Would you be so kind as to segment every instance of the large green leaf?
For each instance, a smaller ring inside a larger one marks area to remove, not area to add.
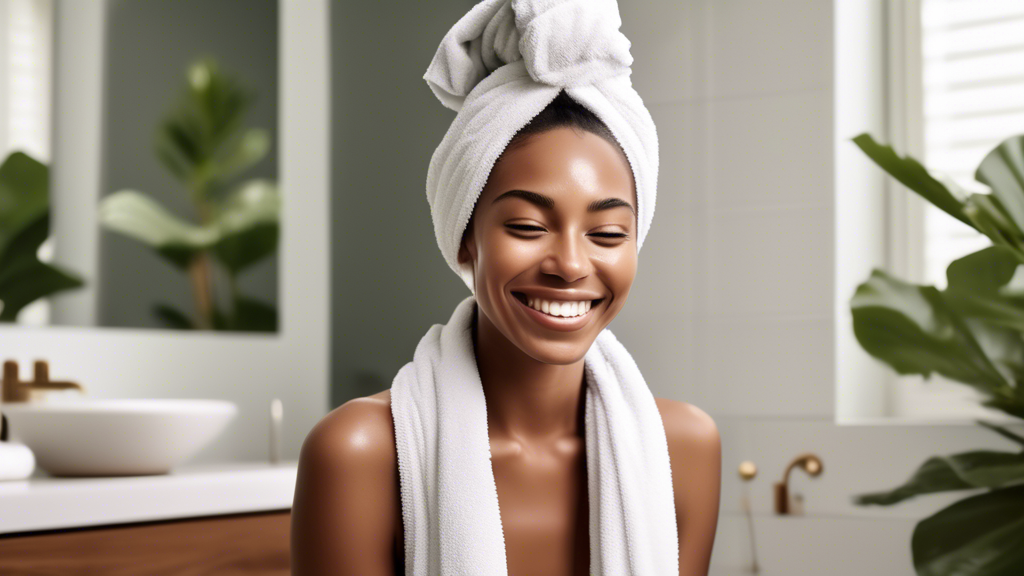
[[[269,152],[271,142],[270,137],[266,130],[254,128],[248,130],[240,137],[229,145],[225,145],[224,150],[219,154],[215,162],[212,177],[219,179],[229,178],[253,166]]]
[[[187,182],[190,174],[202,160],[203,154],[201,147],[199,130],[189,118],[182,118],[170,117],[163,120],[158,128],[156,145],[158,156],[172,172]]]
[[[39,260],[37,256],[38,250],[49,234],[48,168],[20,151],[8,157],[0,168],[0,322],[13,322],[24,307],[41,298],[83,285],[82,279],[73,273]]]
[[[1012,432],[1005,427],[992,423],[980,420],[976,420],[977,424],[990,429],[1007,439],[1024,446],[1024,437]]]
[[[59,268],[40,261],[36,260],[18,268],[16,272],[7,275],[6,281],[0,283],[0,303],[2,307],[0,311],[0,322],[13,322],[24,307],[38,299],[57,292],[81,286],[83,282],[76,276]]]
[[[123,190],[109,195],[101,201],[99,213],[100,222],[108,229],[135,239],[149,246],[180,268],[185,269],[196,252],[208,249],[222,238],[216,229],[199,226],[186,222],[175,216],[150,197],[132,190]]]
[[[995,451],[972,451],[945,457],[943,457],[956,474],[974,487],[999,487],[1019,483],[1024,483],[1024,454]]]
[[[971,194],[964,206],[963,211],[976,229],[990,239],[997,245],[1002,245],[1010,248],[1020,261],[1024,263],[1024,234],[1009,215],[998,198],[989,194]]]
[[[1020,135],[1005,140],[988,153],[976,170],[975,179],[989,186],[992,190],[992,194],[999,199],[1019,230],[1024,230],[1024,135]]]
[[[913,475],[908,481],[893,490],[861,494],[854,497],[853,502],[857,505],[891,505],[915,496],[931,493],[969,489],[974,487],[958,475],[945,458],[939,457],[932,457],[925,462]]]
[[[991,246],[953,261],[947,268],[946,274],[947,280],[947,289],[986,295],[998,294],[1002,288],[1008,284],[1021,264],[1010,250],[1004,246]]]
[[[929,458],[912,476],[907,482],[893,490],[860,495],[855,498],[854,502],[859,505],[875,504],[880,505],[890,505],[918,495],[939,492],[980,488],[995,488],[1024,482],[1024,453],[1012,453],[993,451],[975,451],[946,456]]]
[[[981,337],[989,334],[996,336],[1000,345],[1007,345],[1013,348],[1016,362],[1021,360],[1021,355],[1015,353],[1021,349],[1020,333],[1024,331],[1024,309],[1013,299],[997,294],[980,294],[951,290],[944,291],[944,297],[951,310],[962,317],[972,328],[976,326],[976,321],[983,322],[986,326],[975,331]],[[987,347],[983,345],[986,351],[995,352]],[[998,330],[999,326],[1005,330]]]
[[[963,204],[967,196],[952,184],[948,187],[931,176],[921,164],[910,156],[900,157],[890,146],[877,143],[869,133],[862,133],[851,140],[878,165],[897,180],[942,210],[968,225],[974,227],[963,211]]]
[[[1017,275],[1020,264],[1012,250],[1005,246],[992,246],[953,261],[947,268],[947,287],[944,293],[946,301],[954,311],[964,317],[980,319],[993,325],[1012,329],[1019,333],[1024,332],[1024,308],[1020,296],[1010,284]]]
[[[49,213],[49,175],[47,167],[24,153],[14,152],[8,156],[0,167],[0,257],[4,254],[9,243],[24,230]]]
[[[24,307],[39,299],[61,291],[79,287],[84,284],[81,278],[70,272],[39,260],[36,253],[49,234],[49,212],[44,212],[37,220],[24,229],[8,243],[7,249],[0,257],[0,318],[1,322],[13,322]]]
[[[210,222],[202,226],[189,223],[173,215],[151,198],[136,191],[126,190],[111,194],[101,202],[100,221],[107,228],[133,238],[148,245],[183,270],[197,252],[211,250],[231,272],[235,273],[274,252],[276,248],[281,204],[277,186],[270,180],[254,179],[244,183],[231,194]]]
[[[934,371],[954,380],[971,385],[990,393],[1008,390],[1010,384],[985,353],[974,332],[985,331],[984,325],[969,325],[951,310],[938,290],[929,286],[919,286],[904,282],[878,269],[874,269],[870,278],[859,286],[850,301],[855,335],[865,351],[889,365],[900,374],[919,374],[929,378]]]
[[[1024,419],[1024,394],[1019,386],[1015,391],[1015,396],[1011,398],[1003,397],[996,397],[990,398],[981,402],[983,406],[1002,411],[1018,418]]]
[[[229,196],[211,225],[218,232],[219,238],[214,249],[217,258],[234,274],[272,254],[276,249],[278,240],[281,203],[278,189],[274,181],[255,179],[245,183]]]
[[[1024,571],[1024,484],[994,490],[962,500],[921,521],[915,528],[912,538],[912,549],[914,565],[919,576],[1020,576]]]
[[[277,222],[256,222],[249,227],[225,238],[215,246],[215,253],[218,259],[227,269],[236,274],[273,253],[276,249],[279,235],[279,228]]]
[[[13,274],[15,270],[29,262],[37,261],[37,252],[49,235],[49,214],[46,210],[38,216],[35,220],[24,227],[8,243],[6,251],[0,254],[0,283]]]

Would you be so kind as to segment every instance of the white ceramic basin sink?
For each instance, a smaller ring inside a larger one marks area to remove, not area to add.
[[[7,403],[0,405],[0,411],[7,417],[10,439],[24,443],[33,451],[39,467],[55,476],[105,476],[162,474],[191,457],[221,433],[237,413],[236,404],[220,400],[163,399],[113,399],[109,400],[81,400],[73,402]]]

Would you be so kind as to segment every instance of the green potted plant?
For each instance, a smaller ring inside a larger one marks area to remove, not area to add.
[[[901,374],[919,374],[928,379],[933,372],[980,391],[982,404],[1024,421],[1024,273],[1020,267],[1024,262],[1024,135],[1009,138],[990,151],[975,171],[975,179],[989,187],[992,193],[967,193],[952,182],[942,183],[913,158],[896,154],[890,146],[879,144],[866,132],[852,139],[864,153],[891,176],[935,206],[989,238],[993,245],[954,261],[947,267],[947,288],[907,283],[876,268],[850,299],[855,336],[863,349]],[[928,458],[905,484],[889,491],[856,495],[856,505],[891,505],[921,494],[982,489],[981,493],[964,498],[916,524],[911,543],[915,570],[919,576],[1018,576],[1024,573],[1024,438],[1003,426],[977,419],[977,423],[1017,444],[1022,450],[1011,452],[982,450]]]
[[[161,162],[179,182],[193,206],[197,220],[191,222],[175,216],[149,196],[134,190],[121,190],[104,198],[100,206],[100,223],[106,228],[141,242],[189,277],[195,309],[191,315],[162,303],[153,312],[170,328],[254,331],[277,331],[277,308],[241,293],[237,277],[246,269],[276,252],[279,233],[280,198],[276,182],[255,178],[237,182],[237,177],[266,156],[271,144],[266,130],[243,126],[244,115],[253,98],[235,79],[221,71],[215,61],[206,57],[188,66],[182,97],[158,127],[155,152]],[[227,290],[215,290],[216,279],[224,278]],[[227,293],[226,303],[217,300],[218,293]]]
[[[38,259],[38,249],[49,235],[50,210],[49,205],[49,171],[47,166],[22,152],[12,152],[0,166],[0,322],[14,322],[22,309],[40,298],[84,285],[81,276]]]

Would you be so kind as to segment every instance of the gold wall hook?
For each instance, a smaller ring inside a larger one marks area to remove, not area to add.
[[[760,570],[757,558],[757,552],[751,506],[748,495],[745,490],[740,501],[746,517],[749,531],[751,548],[751,564],[750,569],[751,573],[756,574],[760,573]],[[757,475],[757,467],[755,463],[751,461],[744,461],[739,464],[738,473],[741,478],[744,482],[749,482]]]
[[[738,472],[741,478],[745,481],[750,481],[756,476],[757,472],[756,464],[751,461],[742,461],[739,466]]]
[[[790,514],[788,481],[790,472],[793,468],[798,466],[813,477],[819,476],[823,471],[823,465],[820,458],[810,453],[806,453],[796,457],[787,467],[782,481],[775,483],[775,509],[777,514],[782,515],[786,515]]]

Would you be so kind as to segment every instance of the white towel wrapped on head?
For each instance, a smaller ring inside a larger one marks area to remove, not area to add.
[[[423,78],[444,106],[459,112],[429,163],[426,190],[437,242],[447,262],[475,295],[471,266],[458,264],[457,256],[461,239],[492,168],[512,137],[563,91],[598,116],[606,124],[625,153],[631,167],[637,195],[637,251],[641,248],[654,214],[659,163],[657,134],[653,120],[631,83],[630,41],[619,31],[621,21],[615,0],[486,0],[474,6],[445,36]]]

